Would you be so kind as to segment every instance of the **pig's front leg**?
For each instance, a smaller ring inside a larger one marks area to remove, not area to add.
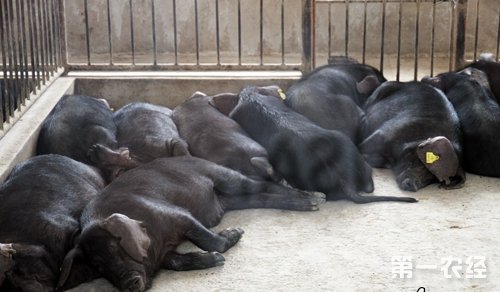
[[[200,269],[204,269],[223,265],[225,260],[221,254],[217,252],[193,252],[184,254],[180,254],[175,252],[170,252],[166,254],[163,263],[163,268],[168,269],[179,271],[195,270]]]

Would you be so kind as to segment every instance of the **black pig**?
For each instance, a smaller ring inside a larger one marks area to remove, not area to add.
[[[339,131],[325,129],[316,125],[305,117],[295,112],[286,106],[279,97],[276,87],[246,87],[240,92],[239,97],[219,99],[213,98],[211,104],[226,111],[233,106],[230,116],[242,126],[250,136],[262,145],[268,152],[270,161],[276,171],[292,186],[300,189],[325,193],[328,200],[346,199],[359,203],[365,203],[379,201],[392,201],[415,202],[414,198],[385,196],[362,196],[359,192],[373,192],[372,169],[364,160],[351,140]]]
[[[309,211],[318,209],[318,204],[324,201],[324,194],[309,194],[270,182],[253,180],[233,170],[205,160],[191,156],[177,156],[179,157],[159,158],[122,174],[97,196],[84,210],[81,218],[82,232],[74,249],[68,254],[63,265],[60,284],[64,283],[64,276],[71,270],[72,262],[83,253],[100,272],[122,291],[143,291],[151,285],[152,276],[161,268],[177,270],[202,269],[222,265],[225,259],[218,252],[224,252],[236,244],[244,232],[238,228],[232,228],[216,233],[206,228],[218,224],[226,210],[253,208],[276,208]],[[176,247],[186,238],[208,253],[200,252],[181,254],[175,252]]]
[[[138,164],[130,158],[128,149],[124,148],[119,148],[116,139],[116,127],[113,121],[113,114],[108,104],[105,100],[87,96],[79,95],[64,95],[44,121],[38,138],[37,149],[37,154],[58,154],[67,156],[81,162],[98,167],[103,171],[108,181],[112,181],[120,172],[134,167]],[[96,153],[95,148],[101,146],[106,147],[110,151]]]
[[[91,167],[64,156],[58,155],[42,155],[34,157],[27,161],[16,166],[0,188],[0,257],[0,290],[5,291],[9,287],[25,291],[41,292],[48,291],[54,291],[59,277],[59,269],[67,252],[72,245],[72,241],[80,228],[79,219],[81,212],[87,203],[104,187],[105,183],[99,171]],[[86,273],[75,277],[71,276],[64,288],[69,288],[96,276],[84,261],[78,267]]]
[[[494,58],[488,54],[481,54],[480,60],[473,62],[467,66],[478,69],[482,71],[486,74],[489,86],[494,96],[496,101],[500,104],[500,63],[496,62]]]
[[[176,126],[172,120],[172,112],[169,108],[142,102],[135,102],[126,105],[114,113],[114,119],[117,129],[117,139],[120,146],[129,148],[131,156],[140,163],[145,163],[160,157],[165,157],[185,155],[189,155],[188,146],[186,142],[180,137]]]
[[[211,98],[201,93],[195,93],[192,97],[184,102],[173,110],[173,119],[178,127],[180,135],[188,142],[191,154],[225,166],[238,171],[254,179],[273,180],[279,180],[267,158],[267,151],[259,144],[249,137],[247,133],[233,120],[220,112],[208,103]],[[218,95],[219,97],[228,96],[234,96],[235,94],[228,93]]]
[[[355,143],[359,141],[358,133],[359,125],[363,114],[362,107],[367,97],[382,83],[386,81],[382,74],[376,69],[368,65],[358,63],[353,59],[336,57],[330,64],[320,67],[305,75],[298,81],[288,88],[286,95],[285,104],[297,112],[305,116],[310,120],[320,126],[327,129],[337,130],[343,133],[347,136]]]
[[[463,136],[463,163],[465,171],[481,175],[489,176],[500,177],[500,141],[497,134],[500,133],[500,108],[489,88],[484,82],[486,78],[483,72],[474,68],[467,68],[462,71],[457,73],[451,72],[440,74],[432,78],[425,78],[421,81],[432,84],[444,92],[453,105],[460,119]]]
[[[365,115],[361,127],[361,133],[364,139],[358,146],[361,152],[373,167],[388,167],[393,169],[399,187],[404,190],[415,191],[437,181],[443,182],[443,186],[450,188],[460,187],[466,178],[460,164],[462,154],[460,125],[458,117],[453,107],[444,94],[431,86],[420,82],[386,82],[377,89],[367,100],[365,106]]]

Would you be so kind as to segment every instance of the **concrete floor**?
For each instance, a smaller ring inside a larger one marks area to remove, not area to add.
[[[378,169],[374,171],[375,188],[374,195],[401,195],[414,196],[419,199],[419,203],[411,204],[385,202],[360,205],[345,201],[327,202],[316,212],[298,212],[275,210],[249,210],[228,212],[216,231],[228,227],[241,227],[246,231],[240,242],[224,254],[226,261],[224,266],[205,270],[182,272],[161,270],[156,277],[151,291],[358,291],[415,291],[424,286],[426,291],[500,291],[500,227],[500,204],[499,199],[500,179],[468,175],[466,183],[462,189],[449,191],[439,189],[437,185],[431,185],[415,194],[403,192],[398,189],[390,170]],[[104,278],[82,285],[71,291],[116,291]],[[398,269],[404,261],[392,257],[411,257],[410,269]],[[181,251],[196,249],[191,243],[180,246]],[[411,272],[411,278],[402,278],[397,271]],[[448,261],[447,257],[454,257],[453,261]],[[481,258],[485,259],[483,267]]]

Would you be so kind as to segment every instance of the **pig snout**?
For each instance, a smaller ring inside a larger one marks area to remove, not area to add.
[[[146,287],[145,282],[142,276],[137,272],[132,272],[123,280],[122,285],[123,291],[128,292],[141,292],[146,290]]]

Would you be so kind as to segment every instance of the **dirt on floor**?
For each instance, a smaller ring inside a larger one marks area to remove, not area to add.
[[[420,200],[415,204],[387,202],[358,205],[347,201],[327,202],[317,212],[299,212],[276,210],[248,210],[228,212],[219,226],[213,229],[219,230],[229,227],[240,227],[246,231],[240,242],[224,254],[226,260],[223,266],[205,270],[181,272],[162,270],[156,275],[151,291],[382,291],[500,291],[500,179],[483,177],[468,174],[465,186],[457,190],[444,190],[432,185],[415,193],[404,192],[398,189],[390,170],[375,169],[374,173],[375,189],[374,195],[390,195],[413,196]],[[81,285],[71,291],[118,291],[104,279],[98,279],[92,282]],[[197,250],[191,243],[180,246],[179,251]]]

